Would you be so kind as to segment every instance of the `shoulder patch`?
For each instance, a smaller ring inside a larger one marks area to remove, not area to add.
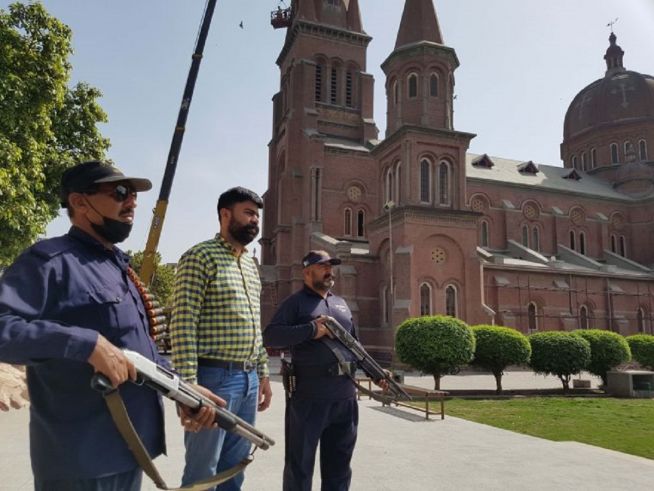
[[[33,245],[28,251],[45,259],[50,259],[65,252],[71,248],[72,244],[69,238],[63,236],[50,239],[41,240]]]

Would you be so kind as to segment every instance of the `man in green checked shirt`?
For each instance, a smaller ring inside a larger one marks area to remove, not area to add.
[[[229,410],[253,425],[257,409],[263,412],[270,404],[272,394],[270,386],[266,351],[263,346],[260,325],[260,297],[261,285],[256,264],[245,247],[259,234],[259,211],[263,206],[262,199],[255,193],[239,186],[228,190],[221,195],[218,202],[220,233],[213,238],[195,245],[181,257],[176,275],[171,330],[173,364],[184,380],[203,385],[225,400]],[[219,429],[197,432],[185,432],[186,460],[182,486],[210,477],[239,463],[249,454],[250,445],[247,440]],[[241,473],[216,489],[223,491],[240,490],[245,476]]]

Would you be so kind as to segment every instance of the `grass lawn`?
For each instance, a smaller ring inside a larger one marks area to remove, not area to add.
[[[654,400],[648,399],[578,398],[548,397],[531,397],[516,399],[494,400],[477,400],[453,399],[446,402],[446,414],[504,429],[556,441],[575,441],[648,458],[654,460]]]

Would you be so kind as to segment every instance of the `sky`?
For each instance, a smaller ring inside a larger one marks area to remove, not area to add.
[[[559,166],[564,114],[575,95],[584,87],[605,75],[604,52],[608,46],[609,22],[618,19],[613,28],[625,53],[625,68],[654,75],[654,0],[434,0],[445,44],[455,49],[461,64],[455,73],[454,128],[476,134],[470,146],[470,152]],[[270,12],[283,3],[276,0],[218,0],[197,83],[159,246],[164,262],[174,262],[192,245],[213,236],[218,230],[216,206],[218,196],[228,188],[241,184],[263,195],[267,187],[268,149],[272,128],[272,97],[279,87],[279,72],[275,61],[283,45],[285,30],[274,30],[269,23]],[[73,29],[72,84],[82,80],[100,89],[104,95],[100,101],[110,120],[99,129],[113,143],[107,155],[127,174],[150,178],[154,185],[152,192],[139,194],[135,227],[122,249],[142,250],[145,246],[186,79],[206,0],[43,0],[46,9]],[[375,119],[382,139],[385,131],[385,77],[379,66],[393,50],[404,0],[359,0],[364,29],[373,39],[368,48],[367,69],[375,78]],[[63,214],[48,226],[47,237],[66,232],[70,223]],[[4,9],[12,2],[0,0],[0,8]]]

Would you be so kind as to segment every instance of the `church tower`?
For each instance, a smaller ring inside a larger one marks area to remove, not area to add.
[[[366,72],[366,50],[371,39],[363,30],[358,0],[293,0],[289,11],[280,11],[279,18],[288,19],[286,39],[277,60],[280,71],[279,92],[273,96],[273,119],[272,136],[269,146],[269,183],[264,198],[264,220],[261,243],[264,285],[264,319],[268,309],[293,291],[302,284],[301,259],[309,248],[328,248],[320,241],[322,236],[365,242],[367,224],[377,203],[376,190],[365,181],[369,178],[376,182],[374,161],[370,156],[370,148],[377,139],[377,129],[373,119],[373,77]]]
[[[394,50],[381,65],[386,75],[387,113],[386,139],[371,151],[378,163],[380,176],[380,207],[383,214],[370,224],[370,250],[376,252],[387,271],[382,276],[388,278],[383,305],[384,325],[395,326],[407,317],[440,313],[454,315],[469,322],[478,320],[475,313],[480,302],[479,292],[465,286],[481,283],[480,270],[476,257],[478,215],[468,210],[466,199],[466,152],[473,134],[456,131],[453,124],[454,71],[460,63],[453,48],[445,46],[432,0],[406,0]]]

